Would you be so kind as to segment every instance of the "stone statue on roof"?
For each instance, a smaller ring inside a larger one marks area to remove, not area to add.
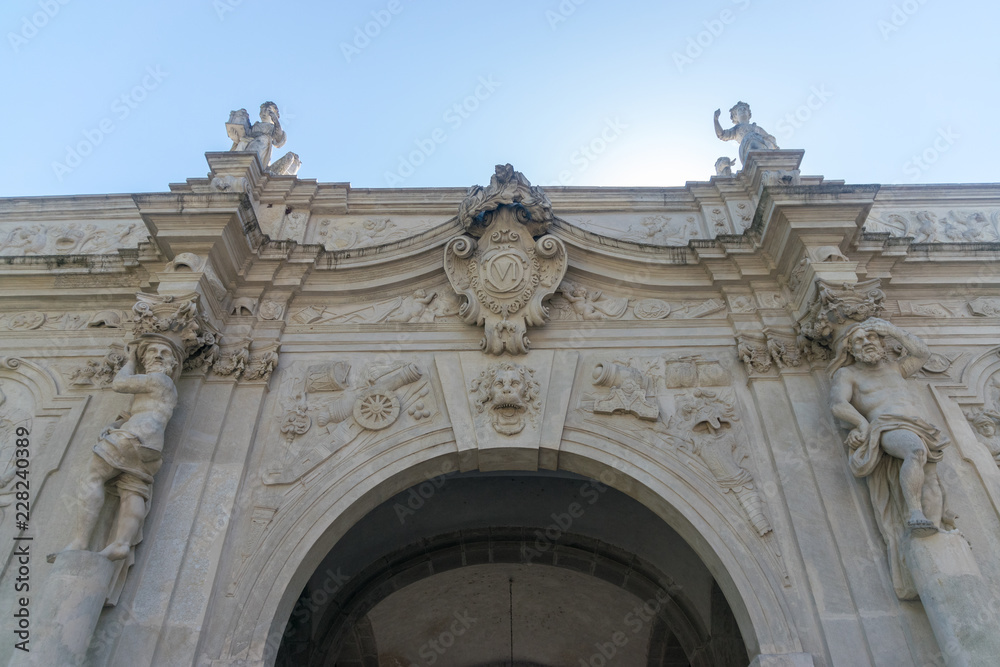
[[[248,112],[244,109],[232,111],[229,120],[226,124],[228,136],[234,141],[230,151],[254,152],[258,155],[265,170],[272,175],[296,175],[302,163],[296,153],[290,151],[274,162],[270,163],[272,147],[279,148],[285,144],[287,135],[280,125],[278,107],[274,102],[268,101],[260,106],[260,121],[250,124]]]
[[[774,137],[761,128],[755,123],[750,123],[751,112],[750,107],[747,103],[740,101],[730,109],[730,116],[735,125],[728,129],[723,129],[718,121],[722,110],[716,109],[714,116],[715,131],[719,139],[725,141],[739,141],[739,155],[741,162],[745,167],[747,152],[761,150],[775,150],[779,148]]]

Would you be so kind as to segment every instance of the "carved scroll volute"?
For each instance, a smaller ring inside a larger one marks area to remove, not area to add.
[[[467,323],[485,327],[481,348],[491,354],[511,353],[524,355],[529,349],[526,326],[541,326],[547,321],[547,310],[544,303],[557,289],[566,271],[567,253],[562,241],[546,233],[552,214],[548,197],[509,165],[499,166],[488,187],[473,186],[461,204],[459,215],[467,233],[450,240],[445,249],[445,271],[455,291],[466,299],[458,315]]]

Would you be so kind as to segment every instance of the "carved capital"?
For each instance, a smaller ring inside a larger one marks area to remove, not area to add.
[[[249,362],[246,369],[243,373],[243,379],[249,381],[260,381],[266,384],[277,365],[279,344],[274,343],[264,347],[257,351],[251,354]]]
[[[848,326],[872,317],[881,317],[884,310],[885,293],[880,287],[880,280],[876,279],[850,284],[834,285],[818,278],[816,281],[817,293],[806,314],[799,322],[799,331],[802,337],[830,350],[834,343]]]
[[[794,332],[783,332],[765,328],[764,333],[766,337],[766,346],[773,362],[779,371],[800,366],[803,358],[803,352],[799,347]]]
[[[752,379],[758,377],[769,375],[772,368],[772,356],[765,336],[746,333],[742,333],[736,336],[738,355],[746,368],[748,376]]]
[[[522,354],[528,352],[527,326],[543,325],[547,319],[547,308],[542,304],[556,291],[566,271],[567,253],[562,241],[544,233],[551,215],[551,207],[543,193],[530,185],[522,175],[508,165],[499,167],[488,188],[473,187],[461,206],[459,216],[469,233],[449,240],[445,249],[444,268],[454,290],[466,299],[458,314],[467,323],[485,327],[481,348],[491,354],[509,353]]]
[[[216,375],[225,376],[231,376],[238,379],[244,372],[250,359],[249,347],[250,345],[250,339],[243,339],[234,345],[222,347],[219,352],[212,366],[212,370]]]
[[[204,317],[199,304],[199,296],[196,292],[179,296],[138,293],[136,303],[133,308],[134,331],[138,338],[156,337],[167,340],[178,351],[186,369],[211,367],[217,359],[221,337],[219,333]]]

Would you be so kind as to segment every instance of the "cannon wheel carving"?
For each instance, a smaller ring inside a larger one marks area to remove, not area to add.
[[[392,393],[379,391],[372,391],[360,397],[354,404],[353,414],[358,424],[367,429],[374,430],[381,430],[393,424],[399,416],[400,408],[400,403],[397,397]]]

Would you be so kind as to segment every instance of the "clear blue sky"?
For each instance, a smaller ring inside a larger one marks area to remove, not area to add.
[[[301,155],[300,177],[351,182],[354,187],[466,186],[486,183],[496,163],[511,162],[535,184],[669,186],[708,179],[719,155],[737,156],[737,144],[719,142],[712,128],[712,113],[721,106],[724,127],[737,99],[751,103],[754,121],[776,137],[781,148],[804,148],[803,172],[856,183],[997,182],[1000,141],[988,130],[1000,105],[1000,3],[901,0],[652,2],[581,0],[282,2],[255,0],[183,0],[156,3],[70,0],[6,0],[0,8],[0,85],[7,107],[2,196],[166,191],[168,183],[207,174],[203,153],[230,148],[224,125],[230,110],[246,107],[255,119],[261,101],[274,100],[289,138],[285,148]]]

